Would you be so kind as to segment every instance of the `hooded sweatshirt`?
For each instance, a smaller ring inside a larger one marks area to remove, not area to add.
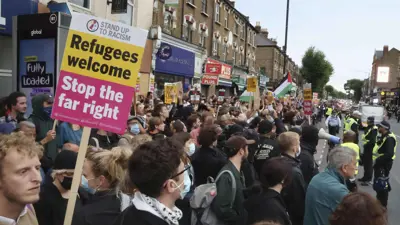
[[[36,128],[36,141],[38,142],[42,140],[46,137],[48,131],[52,129],[53,127],[54,120],[47,115],[44,110],[43,104],[47,97],[45,94],[39,94],[41,95],[37,95],[32,98],[32,106],[33,110],[31,116],[30,114],[29,120],[35,124]],[[57,150],[57,143],[56,139],[49,142],[43,146],[44,148],[44,156],[45,156],[53,161],[57,155],[58,151]]]

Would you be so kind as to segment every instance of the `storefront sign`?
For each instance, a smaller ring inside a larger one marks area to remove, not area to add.
[[[26,14],[34,14],[38,12],[38,1],[36,0],[0,0],[0,35],[11,35],[12,33],[12,17],[14,16]]]
[[[60,74],[51,118],[83,126],[100,129],[120,134],[124,133],[126,129],[126,121],[129,115],[140,66],[147,37],[147,31],[85,14],[73,13],[62,61]],[[108,49],[111,51],[90,51],[89,45],[97,49]]]
[[[160,47],[156,55],[156,60],[155,71],[158,72],[188,77],[193,77],[194,73],[195,63],[195,55],[194,53],[163,42],[162,42]]]
[[[202,78],[202,79],[201,83],[207,85],[218,85],[218,75],[210,74],[204,74]]]
[[[217,71],[219,75],[220,78],[226,79],[230,80],[231,79],[232,67],[232,66],[222,63],[216,60],[210,59],[211,58],[207,59],[206,67],[207,69],[207,65],[221,65],[216,68],[218,69]],[[211,68],[214,66],[210,66]]]

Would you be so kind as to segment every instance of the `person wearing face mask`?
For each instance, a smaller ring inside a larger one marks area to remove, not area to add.
[[[28,120],[35,124],[36,132],[36,141],[44,146],[44,154],[41,160],[42,167],[45,173],[50,169],[58,153],[56,136],[56,132],[53,128],[54,120],[50,117],[52,111],[53,97],[47,94],[38,94],[32,98],[32,106],[33,110]]]
[[[309,184],[311,180],[315,175],[319,173],[318,166],[319,165],[315,162],[314,155],[317,151],[317,147],[319,139],[318,135],[319,131],[315,126],[305,126],[302,128],[302,132],[300,141],[301,153],[300,153],[298,158],[301,162],[300,167],[301,170],[305,181],[307,185]]]
[[[124,135],[123,134],[119,140],[118,145],[119,146],[128,146],[132,144],[132,141],[133,137],[141,133],[146,133],[146,132],[143,127],[144,123],[144,119],[143,121],[141,118],[133,116],[129,116],[128,120],[127,121],[127,129]]]
[[[245,208],[249,214],[247,224],[251,225],[261,221],[275,221],[282,225],[291,225],[291,221],[287,212],[286,207],[281,194],[283,187],[289,184],[291,179],[290,175],[291,167],[287,164],[286,164],[284,159],[280,157],[276,157],[269,160],[265,163],[260,174],[261,185],[258,189],[254,189],[254,193],[246,200],[244,204]]]
[[[113,224],[116,225],[179,225],[179,221],[182,217],[182,211],[175,206],[175,201],[183,198],[185,191],[185,172],[190,168],[181,160],[184,153],[184,147],[178,142],[169,138],[149,142],[139,146],[133,153],[128,162],[128,171],[130,183],[135,186],[136,190],[132,203],[133,204],[121,213]]]
[[[186,154],[183,155],[182,160],[186,167],[191,167],[184,172],[184,189],[181,193],[183,198],[176,201],[176,206],[182,210],[183,216],[179,223],[179,224],[184,225],[191,223],[191,215],[192,211],[190,205],[190,199],[193,194],[194,188],[194,171],[191,166],[191,162],[190,157],[195,153],[196,149],[195,145],[189,133],[185,132],[180,132],[174,134],[171,138],[182,144],[184,148]]]
[[[280,152],[277,140],[276,139],[276,135],[275,130],[276,128],[273,122],[271,122],[268,120],[263,120],[259,123],[258,127],[259,139],[258,146],[254,154],[254,157],[251,158],[255,168],[257,174],[260,175],[261,170],[264,163],[269,159],[280,155]]]
[[[111,225],[122,211],[129,206],[131,200],[129,196],[124,194],[118,190],[118,186],[125,177],[127,169],[127,164],[132,151],[128,149],[120,147],[115,147],[109,151],[105,150],[93,151],[88,153],[83,168],[83,172],[81,180],[81,186],[91,194],[92,196],[80,210],[76,210],[73,218],[72,225],[90,225],[94,224],[99,225]]]
[[[329,152],[327,168],[322,172],[316,175],[311,181],[307,189],[305,204],[304,224],[309,225],[328,225],[330,217],[345,196],[349,194],[349,192],[345,180],[353,177],[357,168],[356,166],[357,162],[357,153],[353,150],[346,147],[338,146]]]
[[[64,150],[59,153],[56,158],[54,162],[53,170],[51,176],[53,178],[53,182],[46,182],[41,191],[40,196],[40,200],[36,203],[34,205],[38,221],[40,225],[62,225],[64,221],[67,207],[68,200],[71,194],[70,188],[71,190],[72,180],[73,176],[77,158],[77,153],[69,150]],[[75,210],[79,210],[82,205],[81,198],[78,197],[75,206]]]
[[[244,196],[243,191],[245,188],[245,182],[243,179],[243,175],[241,172],[242,163],[248,158],[248,144],[254,144],[255,140],[248,140],[241,136],[236,135],[229,138],[226,143],[224,151],[227,155],[229,159],[227,163],[220,171],[221,175],[216,183],[217,191],[217,195],[213,201],[211,207],[212,210],[220,221],[226,224],[237,225],[245,224],[247,220],[247,212],[244,207]],[[236,191],[232,206],[226,203],[232,202],[232,179],[229,173],[221,173],[226,170],[231,172],[235,178],[236,186]]]
[[[284,187],[282,191],[282,196],[284,200],[293,225],[303,225],[305,196],[306,192],[306,184],[304,180],[303,175],[300,168],[300,160],[296,158],[299,156],[301,151],[300,144],[300,138],[298,134],[294,132],[284,132],[278,136],[278,144],[281,151],[281,154],[287,164],[291,166],[291,174],[292,180],[288,186]]]

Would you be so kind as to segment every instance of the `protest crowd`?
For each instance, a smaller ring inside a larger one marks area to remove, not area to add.
[[[130,115],[126,121],[126,132],[121,135],[98,129],[91,130],[73,215],[66,215],[67,206],[82,138],[83,127],[51,118],[54,98],[47,94],[38,94],[32,98],[32,114],[25,117],[28,102],[24,93],[14,92],[2,99],[0,125],[0,224],[37,225],[62,225],[66,216],[72,217],[72,225],[213,225],[345,225],[350,224],[387,225],[386,209],[374,197],[359,191],[352,181],[357,173],[359,153],[347,144],[332,146],[328,156],[328,167],[320,172],[314,157],[319,140],[319,130],[310,117],[305,115],[301,98],[288,97],[288,101],[261,94],[260,102],[241,101],[239,96],[220,98],[214,95],[206,97],[195,87],[186,92],[175,93],[173,104],[165,104],[165,95],[155,96],[150,92],[145,96],[139,96],[132,105]],[[333,127],[343,123],[329,122],[335,116],[325,114],[327,105],[322,104],[313,106],[321,117],[327,115],[326,124],[335,135],[339,134]],[[343,143],[357,143],[354,132],[350,130],[344,134]]]

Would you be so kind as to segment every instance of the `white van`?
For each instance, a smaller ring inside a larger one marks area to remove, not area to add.
[[[385,114],[385,110],[383,106],[375,105],[364,105],[362,106],[361,106],[359,111],[362,113],[361,119],[362,125],[363,127],[367,127],[367,118],[373,115],[375,124],[377,124],[383,121]]]

